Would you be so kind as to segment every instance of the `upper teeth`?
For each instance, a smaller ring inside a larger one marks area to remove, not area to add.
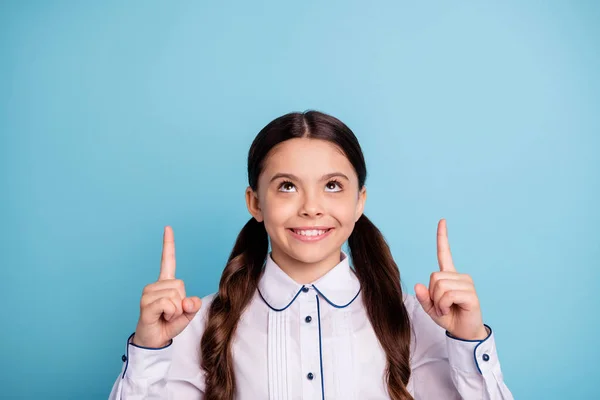
[[[301,235],[308,236],[318,236],[323,234],[327,231],[325,230],[294,230],[296,233]]]

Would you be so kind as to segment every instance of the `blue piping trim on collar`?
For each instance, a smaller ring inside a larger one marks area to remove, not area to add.
[[[319,296],[318,295],[316,296],[317,304],[318,319],[319,339],[319,344],[320,366],[321,383],[322,391],[322,399],[324,400],[325,399],[324,388],[324,382],[323,365],[322,348],[321,327],[320,309],[320,305]]]
[[[280,309],[275,308],[270,305],[266,300],[260,291],[261,290],[257,288],[257,290],[260,296],[267,306],[273,310],[279,312],[279,311],[283,311],[289,307],[295,300],[301,292],[302,290],[305,286],[303,285],[290,302],[289,304],[284,307]]]
[[[343,305],[338,305],[329,300],[315,285],[311,285],[330,305],[336,308],[344,308],[350,305],[357,298],[360,293],[362,289],[362,288],[359,289],[357,293],[352,300],[350,300],[347,304]]]

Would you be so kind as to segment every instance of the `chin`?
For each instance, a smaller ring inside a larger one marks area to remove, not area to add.
[[[296,246],[288,252],[286,251],[287,254],[297,260],[303,263],[309,264],[313,264],[318,263],[322,261],[328,257],[339,248],[337,247],[333,248],[327,247],[322,247],[311,245],[315,247],[307,246]]]

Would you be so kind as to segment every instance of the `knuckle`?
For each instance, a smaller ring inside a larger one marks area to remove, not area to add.
[[[179,279],[175,279],[174,282],[176,288],[180,289],[184,289],[185,287],[183,280]]]
[[[152,291],[152,284],[148,284],[146,285],[145,285],[142,291],[142,294],[146,294]]]

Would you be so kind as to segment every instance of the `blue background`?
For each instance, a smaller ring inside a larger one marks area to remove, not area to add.
[[[1,398],[105,399],[120,371],[125,340],[135,327],[142,287],[158,277],[163,226],[172,224],[177,239],[178,277],[185,279],[189,294],[203,296],[214,292],[235,237],[249,216],[244,201],[246,154],[253,137],[270,120],[289,111],[316,109],[335,115],[351,127],[362,143],[369,168],[367,213],[388,238],[408,292],[437,268],[435,245],[437,220],[446,217],[456,267],[474,277],[487,323],[494,328],[506,382],[517,399],[598,399],[599,270],[600,118],[600,3],[593,1],[512,1],[499,2],[395,1],[383,2],[317,1],[156,2],[3,1],[0,5],[0,47],[1,287]]]

